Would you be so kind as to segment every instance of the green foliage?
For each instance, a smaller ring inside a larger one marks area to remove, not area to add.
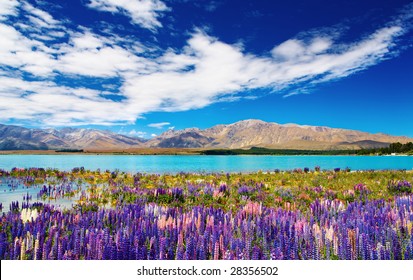
[[[200,151],[201,154],[208,155],[352,155],[356,153],[356,150],[307,150],[285,149],[271,149],[259,147],[252,147],[249,149],[216,149]]]
[[[200,154],[209,155],[366,155],[377,154],[381,155],[394,153],[413,154],[413,143],[411,142],[404,144],[398,143],[389,144],[389,147],[381,148],[362,149],[354,150],[308,150],[286,149],[271,149],[259,147],[252,147],[249,149],[215,149],[209,150],[199,151]]]
[[[246,173],[196,173],[158,174],[139,174],[139,180],[135,180],[136,174],[116,172],[116,178],[112,172],[98,172],[80,169],[75,172],[66,172],[54,170],[37,171],[33,170],[13,170],[12,176],[25,180],[29,173],[39,176],[34,179],[43,178],[44,174],[51,173],[44,180],[45,184],[57,185],[63,181],[81,186],[65,193],[64,198],[71,198],[84,211],[94,211],[101,207],[115,207],[127,204],[144,203],[155,203],[163,205],[172,205],[188,209],[197,205],[209,206],[226,210],[235,210],[251,202],[257,202],[267,207],[294,207],[306,212],[309,204],[315,200],[332,199],[337,199],[345,203],[357,200],[393,199],[396,195],[411,193],[410,186],[413,182],[413,171],[399,170],[335,172],[334,170],[323,170],[316,168],[306,171],[300,170]],[[354,187],[359,184],[363,184],[368,191],[361,195],[360,190]],[[56,199],[44,194],[42,200]],[[156,192],[163,189],[163,193]]]
[[[413,155],[413,143],[411,142],[404,144],[397,142],[398,143],[393,143],[389,145],[389,147],[382,148],[366,149],[359,150],[357,153],[359,155],[366,155],[373,154],[386,155],[394,153],[405,154]]]

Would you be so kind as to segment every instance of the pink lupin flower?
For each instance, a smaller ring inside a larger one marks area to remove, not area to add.
[[[214,260],[218,260],[219,258],[219,243],[218,240],[215,244],[214,249]]]

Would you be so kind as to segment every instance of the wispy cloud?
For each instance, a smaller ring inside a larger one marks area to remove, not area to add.
[[[147,133],[142,131],[138,131],[134,129],[133,129],[127,133],[127,135],[137,137],[145,138],[147,135]]]
[[[81,25],[75,28],[60,21],[45,11],[30,5],[23,1],[1,1],[0,7],[0,121],[12,120],[35,122],[50,126],[91,124],[110,125],[133,123],[145,113],[160,111],[173,112],[201,108],[216,102],[235,101],[241,98],[250,98],[249,90],[259,89],[291,95],[305,92],[316,85],[349,76],[397,55],[399,51],[398,40],[410,30],[409,22],[412,18],[413,5],[407,6],[411,13],[404,13],[391,22],[354,42],[341,43],[337,34],[314,32],[292,38],[274,47],[264,55],[248,54],[241,46],[228,44],[200,29],[195,29],[182,49],[158,50],[155,54],[136,38],[119,38],[115,33],[104,37]],[[18,12],[32,22],[27,28],[19,27],[19,21],[9,19]],[[100,89],[90,85],[90,79],[105,81],[113,86]],[[151,127],[162,128],[171,124],[166,122],[148,125]],[[106,3],[112,4],[119,11],[114,1],[95,1],[95,5]],[[157,11],[152,17],[152,27],[157,27]],[[51,40],[60,37],[65,36],[65,40]],[[127,1],[117,1],[119,6]],[[120,98],[108,98],[113,94]],[[43,34],[49,38],[38,37]]]
[[[118,13],[123,14],[131,18],[131,22],[140,26],[154,31],[157,28],[162,27],[161,23],[157,18],[161,16],[163,12],[170,10],[162,1],[158,0],[90,0],[87,5],[90,8],[105,12]]]
[[[312,83],[328,81],[344,77],[357,72],[388,58],[393,52],[394,40],[404,33],[403,26],[391,26],[379,29],[371,35],[357,42],[347,45],[333,43],[330,38],[312,38],[308,42],[296,40],[286,42],[274,48],[271,56],[258,56],[246,53],[238,46],[226,44],[210,36],[199,30],[193,34],[183,52],[175,53],[166,53],[157,60],[161,62],[159,71],[146,75],[129,76],[128,83],[123,86],[123,91],[130,101],[136,104],[145,104],[144,110],[182,111],[192,109],[201,108],[218,101],[232,99],[236,100],[239,94],[251,89],[266,88],[276,91],[284,90],[295,85],[305,86]]]
[[[19,4],[20,3],[16,0],[3,0],[1,1],[0,2],[0,20],[4,20],[5,19],[9,16],[17,14],[17,8]]]
[[[194,6],[203,10],[207,12],[213,12],[217,10],[218,8],[224,4],[223,1],[219,0],[198,1],[189,0],[180,0],[180,2],[182,2],[194,5]]]
[[[161,122],[159,123],[154,123],[148,124],[148,128],[149,127],[160,129],[165,128],[163,127],[167,126],[171,124],[168,122]]]
[[[23,2],[23,8],[28,14],[28,16],[32,24],[42,27],[48,28],[53,27],[59,24],[59,22],[53,18],[50,14],[42,10],[35,7],[29,3],[27,2]]]
[[[217,8],[223,4],[221,1],[207,1],[207,3],[203,6],[206,11],[211,12],[215,11]],[[202,5],[201,3],[200,5]]]

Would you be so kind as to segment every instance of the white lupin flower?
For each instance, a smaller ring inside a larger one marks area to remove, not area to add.
[[[32,219],[34,220],[38,217],[38,213],[37,209],[23,209],[21,212],[21,218],[24,223],[25,223],[32,220]]]

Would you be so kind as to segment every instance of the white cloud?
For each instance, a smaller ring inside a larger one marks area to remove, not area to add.
[[[304,44],[300,41],[296,39],[290,39],[275,47],[272,51],[273,56],[275,57],[279,57],[287,59],[295,58],[299,57],[305,53],[305,48]]]
[[[106,40],[105,39],[98,36],[87,31],[88,32],[74,34],[71,39],[74,48],[81,50],[87,50],[100,48],[104,46]]]
[[[18,68],[19,68],[25,71],[41,76],[50,74],[53,68],[54,61],[48,52],[37,49],[43,44],[39,42],[28,38],[23,35],[14,28],[5,24],[0,24],[0,37],[2,38],[2,42],[0,45],[0,64]]]
[[[217,39],[199,31],[193,34],[183,52],[179,53],[168,52],[158,60],[163,62],[160,67],[160,71],[146,75],[140,75],[129,77],[122,89],[139,114],[149,111],[180,111],[201,108],[220,100],[237,99],[237,94],[249,89],[270,88],[277,90],[285,89],[292,85],[305,82],[312,83],[320,79],[324,81],[340,78],[361,70],[386,58],[394,41],[403,31],[400,26],[378,29],[373,35],[351,45],[334,45],[329,38],[315,38],[307,43],[295,39],[274,48],[274,50],[282,50],[287,43],[291,52],[284,51],[273,51],[273,57],[257,56],[244,53],[240,47],[223,43]]]
[[[24,10],[32,15],[32,18],[36,18],[38,25],[44,27],[51,27],[55,26],[59,24],[59,22],[53,18],[50,14],[42,10],[35,7],[29,3],[28,2],[24,2],[23,8]]]
[[[7,16],[16,15],[17,13],[17,7],[19,6],[19,2],[16,0],[1,0],[0,3],[0,20],[3,20],[7,18]]]
[[[147,133],[142,131],[137,131],[134,129],[133,129],[127,133],[129,134],[127,135],[131,136],[138,137],[142,138],[147,136]]]
[[[117,72],[139,70],[139,61],[134,55],[123,49],[115,46],[116,47],[104,47],[99,49],[87,50],[78,49],[74,48],[69,52],[63,55],[59,59],[61,64],[56,68],[62,72],[81,75],[99,77],[110,77],[117,76]]]
[[[332,44],[332,42],[330,38],[317,37],[313,39],[309,47],[309,52],[314,54],[318,54],[323,52],[327,50]]]
[[[67,125],[94,124],[113,124],[124,118],[129,118],[127,114],[122,113],[124,104],[112,102],[99,96],[100,91],[94,91],[90,89],[80,88],[73,88],[56,85],[55,83],[42,81],[38,82],[28,82],[18,78],[0,77],[0,108],[1,116],[7,116],[8,119],[14,119],[29,120],[52,126]],[[129,122],[134,122],[135,118],[129,120]]]
[[[151,30],[155,30],[157,28],[162,27],[162,25],[157,18],[161,16],[162,12],[168,11],[169,9],[162,1],[158,0],[92,0],[86,5],[90,8],[96,9],[96,10],[114,13],[120,13],[125,15],[131,18],[132,23]]]
[[[292,39],[288,40],[273,48],[272,53],[273,57],[284,60],[292,60],[297,59],[310,58],[310,56],[316,55],[322,53],[326,51],[331,47],[332,43],[331,38],[325,37],[316,37],[311,40],[311,42],[307,44],[304,42],[297,39]]]
[[[44,11],[34,8],[30,12],[20,8],[21,13],[42,19],[42,23],[34,23],[23,32],[19,26],[6,22],[0,23],[0,78],[0,121],[15,120],[37,122],[50,126],[92,124],[104,125],[134,123],[136,119],[149,112],[164,111],[171,112],[202,108],[215,102],[233,102],[242,98],[258,98],[249,94],[248,90],[263,88],[272,91],[283,91],[293,88],[292,92],[283,92],[287,94],[296,94],[315,84],[345,77],[367,68],[397,54],[396,43],[399,37],[408,31],[402,18],[376,30],[371,35],[349,44],[338,43],[336,37],[319,33],[309,38],[293,38],[273,47],[267,54],[260,56],[245,52],[240,45],[231,45],[196,29],[182,49],[169,49],[156,55],[145,45],[132,39],[98,35],[82,26],[70,30]],[[115,79],[119,84],[112,84],[103,91],[86,84],[77,84],[78,80],[88,76],[96,80]],[[42,34],[53,36],[67,36],[67,42],[53,43],[37,36]],[[160,129],[171,124],[163,122],[147,125]],[[55,82],[57,77],[68,81],[65,85]],[[106,97],[110,94],[120,97],[117,102]],[[23,78],[27,73],[33,76],[30,81]],[[46,25],[50,32],[42,32]],[[5,6],[1,6],[0,11],[6,10]],[[299,91],[293,89],[299,86]]]
[[[154,123],[148,124],[148,127],[157,128],[157,129],[161,129],[166,126],[170,125],[170,123],[168,122],[161,122],[159,123]]]

